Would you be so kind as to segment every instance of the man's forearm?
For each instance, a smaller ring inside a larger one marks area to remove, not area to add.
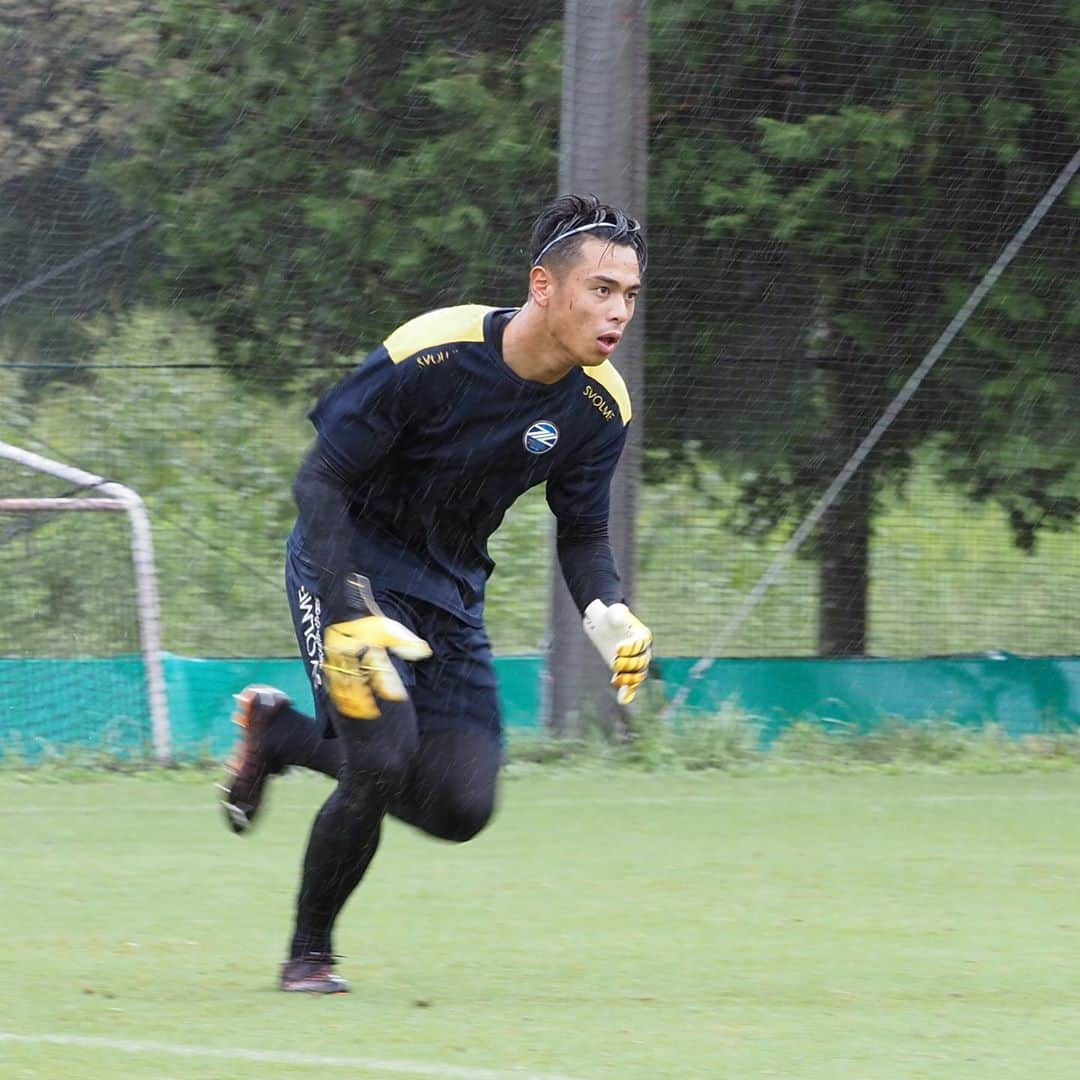
[[[579,527],[568,528],[560,524],[557,535],[557,551],[561,568],[569,590],[580,613],[595,599],[601,599],[606,605],[623,601],[622,587],[610,542],[606,525],[586,529]]]
[[[299,513],[306,552],[317,568],[321,600],[335,617],[342,617],[341,581],[347,568],[345,564],[349,532],[347,525],[350,503],[347,482],[337,468],[316,443],[305,458],[294,481],[293,492]]]

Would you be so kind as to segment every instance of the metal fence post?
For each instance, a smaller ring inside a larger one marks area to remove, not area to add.
[[[592,192],[644,221],[648,122],[648,0],[567,0],[565,14],[559,184],[560,192]],[[591,714],[609,726],[616,723],[619,711],[607,683],[606,670],[584,636],[579,615],[553,556],[545,703],[546,722],[549,729],[566,734],[578,729],[585,714]],[[616,355],[616,366],[627,382],[634,410],[628,443],[612,487],[611,537],[628,599],[633,591],[635,510],[640,468],[643,421],[643,304],[640,308]]]

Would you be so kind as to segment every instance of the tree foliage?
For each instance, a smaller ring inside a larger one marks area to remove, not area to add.
[[[809,508],[1080,144],[1080,7],[1071,2],[919,3],[837,0],[811,5],[742,0],[717,20],[709,3],[658,4],[656,35],[676,46],[656,63],[662,86],[689,72],[711,93],[668,100],[653,139],[653,233],[672,242],[655,260],[717,265],[717,273],[680,283],[681,304],[653,305],[649,313],[656,342],[670,342],[673,355],[742,355],[765,350],[782,371],[780,385],[799,404],[783,413],[788,425],[768,462],[747,475],[739,513],[745,529],[762,531]],[[880,479],[907,468],[912,448],[933,437],[948,450],[947,472],[976,498],[993,497],[1006,506],[1019,544],[1030,549],[1040,527],[1067,527],[1078,514],[1075,431],[1067,406],[1080,387],[1077,309],[1077,192],[1046,219],[1041,234],[1002,280],[869,462]],[[707,327],[679,319],[679,311],[699,304],[716,314]],[[835,414],[862,424],[836,428]],[[843,402],[830,389],[843,385]]]
[[[90,346],[80,319],[89,312],[130,298],[132,281],[146,266],[146,248],[116,247],[52,289],[28,287],[48,273],[125,228],[133,218],[126,216],[115,194],[94,182],[91,173],[96,162],[119,153],[134,116],[130,108],[106,101],[100,86],[105,72],[142,72],[155,47],[154,33],[137,18],[147,6],[145,0],[50,0],[8,0],[0,11],[0,169],[0,281],[2,337],[8,353],[31,366],[44,358],[75,363]],[[26,375],[23,383],[32,389],[56,375],[44,369]]]
[[[273,5],[164,0],[157,15],[161,73],[149,88],[141,78],[115,80],[117,97],[130,101],[150,93],[154,109],[137,131],[137,153],[115,165],[111,173],[130,198],[162,215],[161,245],[172,262],[163,283],[167,291],[214,327],[220,352],[232,364],[255,369],[353,352],[417,310],[467,294],[514,300],[525,286],[520,256],[531,208],[549,192],[555,161],[555,118],[559,100],[558,27],[546,5],[397,0],[291,1]],[[508,265],[523,276],[513,283],[504,280]]]
[[[780,0],[655,0],[652,6],[652,111],[649,218],[652,249],[648,337],[650,414],[682,417],[670,431],[739,456],[748,469],[736,516],[748,531],[764,532],[808,508],[1071,155],[1080,136],[1080,11],[1074,1],[830,0],[803,6]],[[115,100],[143,110],[131,154],[113,164],[110,178],[132,203],[161,216],[158,240],[168,258],[163,293],[213,327],[221,356],[243,370],[275,369],[317,357],[353,354],[400,319],[432,305],[468,298],[513,303],[521,294],[528,215],[553,192],[558,134],[560,25],[549,4],[441,0],[288,0],[271,6],[239,1],[160,0],[151,19],[159,47],[153,70],[114,78]],[[1043,224],[1048,236],[1017,261],[868,463],[878,481],[905,473],[914,448],[930,439],[944,447],[948,474],[975,498],[995,498],[1008,509],[1019,544],[1031,547],[1040,528],[1068,527],[1077,514],[1075,433],[1066,406],[1077,390],[1076,189]],[[780,431],[765,455],[746,454],[725,435],[735,417]],[[693,377],[711,405],[696,428],[673,397],[676,370]],[[747,386],[746,395],[721,394],[733,371]]]

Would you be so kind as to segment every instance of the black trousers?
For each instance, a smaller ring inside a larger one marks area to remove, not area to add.
[[[292,723],[294,752],[289,752],[288,739],[281,742],[275,756],[280,764],[310,765],[337,777],[337,785],[315,817],[305,854],[290,956],[333,952],[332,929],[346,901],[361,881],[377,850],[383,819],[388,813],[432,836],[455,842],[466,842],[483,829],[494,813],[502,747],[499,736],[486,728],[472,726],[420,732],[412,702],[383,702],[383,715],[373,721],[334,717],[337,739],[316,739],[316,721],[289,710],[293,717],[280,716],[275,727]]]

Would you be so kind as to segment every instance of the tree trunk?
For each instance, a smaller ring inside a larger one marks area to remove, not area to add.
[[[820,545],[818,655],[835,657],[864,655],[866,650],[868,623],[868,581],[873,501],[873,466],[868,460],[855,472],[822,518],[819,528]],[[857,361],[824,371],[829,423],[828,441],[833,445],[853,450],[860,441],[871,418],[859,385]]]

